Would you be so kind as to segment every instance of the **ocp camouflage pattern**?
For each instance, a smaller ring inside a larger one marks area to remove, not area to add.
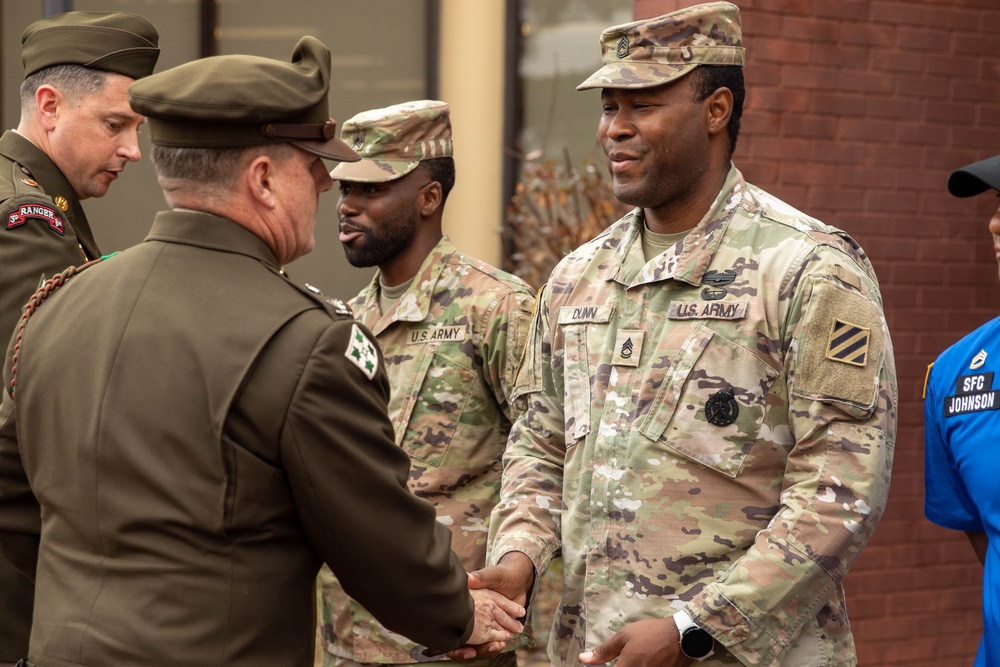
[[[361,182],[384,182],[397,179],[411,172],[421,160],[453,156],[453,146],[449,104],[436,100],[417,100],[379,109],[368,110],[357,114],[343,123],[340,138],[361,156],[361,162],[339,162],[331,174],[334,179]]]
[[[600,39],[603,65],[598,71],[578,86],[577,90],[597,88],[642,88],[661,85],[688,73],[699,65],[728,65],[743,66],[745,62],[745,50],[742,46],[742,32],[740,12],[737,6],[728,2],[712,2],[689,7],[652,19],[646,19],[608,28],[603,31]]]
[[[878,522],[886,504],[896,429],[897,391],[892,350],[875,273],[862,249],[846,234],[809,217],[748,183],[733,166],[713,208],[680,243],[646,263],[641,247],[642,212],[637,209],[558,264],[540,297],[515,395],[528,405],[513,427],[505,456],[502,498],[491,523],[490,563],[513,549],[527,553],[541,573],[561,548],[565,592],[547,648],[553,665],[576,665],[578,652],[596,647],[629,622],[671,615],[682,607],[717,639],[716,655],[702,664],[824,666],[857,664],[841,582]]]
[[[452,529],[452,547],[468,571],[484,566],[489,517],[499,498],[501,458],[517,408],[511,401],[515,372],[526,342],[535,295],[522,280],[458,252],[445,236],[424,261],[411,286],[391,311],[383,315],[379,307],[379,274],[351,303],[359,320],[371,329],[382,348],[391,388],[389,410],[398,443],[411,457],[409,489],[435,506],[438,520]],[[336,654],[358,662],[405,664],[436,659],[421,654],[423,648],[381,626],[356,601],[349,599],[326,567],[321,573],[323,596],[323,623],[321,642],[325,650],[324,664],[334,665]],[[524,635],[509,648],[528,643]]]

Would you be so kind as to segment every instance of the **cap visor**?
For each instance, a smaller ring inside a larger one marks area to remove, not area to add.
[[[353,150],[345,143],[335,137],[325,141],[299,141],[291,142],[294,146],[323,158],[333,160],[344,162],[356,162],[361,159],[360,155]]]
[[[990,189],[1000,190],[1000,155],[965,166],[952,172],[948,180],[948,190],[954,197],[968,197],[977,195]]]
[[[681,65],[674,65],[628,61],[621,61],[605,65],[575,88],[579,91],[598,88],[627,89],[638,89],[658,86],[680,78],[697,67],[698,63],[692,63]]]
[[[385,182],[395,180],[404,176],[414,170],[419,163],[419,160],[409,161],[385,161],[369,159],[362,159],[351,164],[341,163],[335,167],[330,174],[333,179],[357,182]]]

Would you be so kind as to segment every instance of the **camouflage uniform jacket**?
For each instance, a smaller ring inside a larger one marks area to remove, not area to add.
[[[733,167],[714,206],[682,242],[646,263],[640,247],[641,211],[636,210],[564,259],[541,292],[515,396],[528,404],[513,427],[505,456],[502,496],[491,523],[490,562],[515,549],[529,555],[540,573],[561,548],[565,588],[548,649],[553,664],[574,665],[579,651],[596,647],[627,623],[684,609],[717,639],[716,656],[701,664],[826,666],[856,664],[841,581],[873,531],[886,503],[895,435],[897,395],[893,357],[875,274],[861,248],[846,234],[802,214],[745,181]]]
[[[516,368],[528,336],[534,295],[521,279],[459,253],[445,236],[424,261],[409,289],[384,316],[379,309],[379,274],[351,303],[359,320],[371,329],[384,353],[391,390],[388,411],[394,426],[396,441],[411,457],[409,489],[435,506],[438,520],[452,529],[452,547],[468,571],[484,566],[489,516],[499,497],[501,458],[515,413],[510,400]],[[365,609],[348,597],[326,569],[322,574],[324,627],[321,641],[327,651],[355,661],[403,664],[434,659],[421,655],[421,647],[380,626]]]

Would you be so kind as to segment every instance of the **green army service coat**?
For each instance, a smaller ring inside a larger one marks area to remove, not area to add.
[[[38,286],[42,276],[50,277],[68,267],[98,257],[100,253],[81,205],[73,189],[55,164],[29,140],[13,131],[7,131],[0,138],[0,213],[4,222],[0,233],[0,339],[4,350],[25,303]],[[26,655],[33,603],[33,585],[5,559],[0,559],[0,661],[14,661]]]
[[[435,521],[433,508],[407,491],[408,458],[395,444],[386,411],[388,387],[382,359],[368,332],[342,303],[299,289],[281,275],[271,252],[258,237],[232,222],[202,212],[160,212],[145,243],[80,271],[50,296],[26,322],[15,366],[8,355],[0,420],[0,551],[36,580],[36,602],[29,658],[40,667],[127,665],[312,666],[316,625],[314,584],[321,562],[327,562],[352,594],[393,630],[442,651],[460,646],[472,631],[473,619],[465,572],[450,549],[450,532]],[[11,400],[11,378],[16,373],[16,392]]]

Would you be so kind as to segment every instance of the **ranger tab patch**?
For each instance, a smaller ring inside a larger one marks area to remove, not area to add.
[[[870,329],[835,318],[832,324],[825,357],[829,359],[861,367],[866,367],[868,359],[868,352],[871,334]]]
[[[39,203],[27,203],[21,205],[15,210],[8,214],[5,225],[8,230],[21,226],[33,219],[43,222],[52,230],[61,236],[65,234],[64,223],[54,208]]]
[[[345,357],[355,365],[367,376],[369,380],[373,379],[378,367],[378,355],[375,346],[362,331],[357,324],[353,324],[352,328],[350,345],[345,353]]]

